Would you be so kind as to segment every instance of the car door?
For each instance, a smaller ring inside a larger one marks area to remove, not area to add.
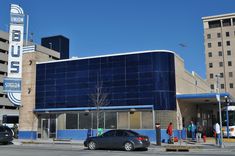
[[[112,131],[109,131],[103,134],[99,139],[99,144],[100,146],[98,147],[103,148],[111,149],[115,146],[113,142],[113,141],[115,137],[115,132],[116,134],[115,130],[110,130]]]
[[[125,135],[125,131],[121,130],[117,130],[116,133],[116,135],[114,139],[113,138],[113,142],[115,145],[114,149],[115,147],[115,149],[119,149],[123,148],[123,145],[126,141],[128,136]]]

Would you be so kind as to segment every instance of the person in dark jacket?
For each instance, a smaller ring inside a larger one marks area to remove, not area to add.
[[[191,133],[192,137],[192,141],[195,141],[195,137],[196,127],[193,121],[191,121],[189,126],[188,127],[188,131]]]
[[[170,144],[174,142],[173,139],[173,126],[172,122],[170,122],[167,128],[167,133],[169,137],[168,143],[170,143]]]

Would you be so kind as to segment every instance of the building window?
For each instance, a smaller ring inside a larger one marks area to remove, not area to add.
[[[211,39],[211,34],[207,34],[207,39]]]
[[[92,125],[91,126],[92,118],[92,113],[81,112],[80,114],[79,112],[79,129],[89,129],[93,127],[91,127]]]
[[[213,63],[209,63],[209,68],[213,68]]]
[[[226,37],[229,37],[230,36],[229,32],[226,32]]]
[[[233,88],[233,83],[231,83],[229,84],[230,88]]]
[[[117,116],[116,112],[105,112],[105,128],[108,129],[116,129],[117,127],[116,128],[117,122]]]
[[[233,72],[229,72],[229,77],[232,78],[233,76]]]
[[[219,67],[223,67],[223,62],[219,62]]]
[[[220,20],[216,20],[214,21],[210,21],[208,22],[209,28],[209,29],[221,27],[221,21]]]
[[[220,73],[220,77],[223,78],[224,76],[224,74],[222,73]]]
[[[212,46],[212,44],[210,43],[208,43],[208,48],[211,48]]]
[[[227,55],[230,56],[231,54],[231,50],[227,50]]]
[[[231,19],[224,19],[222,22],[224,27],[229,26],[231,26]]]
[[[217,33],[217,38],[221,38],[221,33]]]
[[[212,74],[211,72],[210,77],[212,80],[214,76],[213,77],[213,73]]]
[[[118,112],[118,128],[121,129],[126,129],[130,127],[128,126],[129,124],[128,120],[129,122],[128,117],[128,112]]]
[[[152,129],[153,127],[153,119],[152,112],[142,112],[142,129]]]
[[[228,61],[228,66],[232,66],[232,61]]]
[[[212,83],[210,86],[211,89],[214,89],[214,85]]]
[[[103,128],[104,126],[104,112],[100,112],[98,113],[99,119],[99,127],[98,125],[99,128]],[[91,128],[96,129],[97,128],[97,112],[94,112],[92,113],[93,115],[92,121],[93,119],[92,124],[93,127]]]
[[[135,113],[130,113],[130,129],[140,129],[140,112],[133,112]]]
[[[226,45],[229,46],[230,46],[230,41],[226,41]]]
[[[224,84],[221,84],[221,89],[224,89]]]
[[[212,52],[209,52],[208,55],[208,57],[212,57]]]
[[[66,129],[78,129],[78,114],[66,114]]]
[[[222,56],[222,51],[219,51],[218,54],[218,56]]]
[[[221,47],[222,46],[221,42],[218,42],[218,47]]]

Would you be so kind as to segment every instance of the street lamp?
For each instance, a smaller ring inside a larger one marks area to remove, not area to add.
[[[219,114],[220,128],[220,135],[221,143],[220,147],[223,148],[224,148],[223,141],[222,126],[222,122],[221,107],[220,92],[219,82],[219,78],[221,78],[221,76],[222,75],[218,74],[214,76],[216,77],[216,85],[217,83],[216,87],[217,89],[216,93],[217,91],[216,96],[217,100],[219,104]]]

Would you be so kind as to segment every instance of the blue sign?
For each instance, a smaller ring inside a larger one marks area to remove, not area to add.
[[[4,78],[3,83],[3,92],[8,92],[17,93],[21,93],[21,79],[15,78]]]

